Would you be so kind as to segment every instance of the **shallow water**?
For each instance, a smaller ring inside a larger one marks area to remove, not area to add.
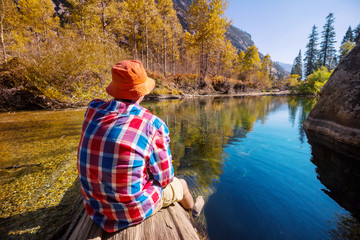
[[[358,222],[350,216],[356,214],[360,207],[356,208],[351,202],[360,202],[357,196],[359,177],[356,170],[354,174],[350,169],[360,169],[359,164],[354,164],[353,157],[348,157],[348,163],[338,164],[338,159],[344,159],[343,155],[315,144],[310,145],[301,125],[314,104],[314,99],[290,97],[257,97],[211,98],[203,98],[154,102],[144,102],[144,106],[164,120],[169,125],[171,140],[171,148],[175,173],[187,179],[193,195],[204,195],[206,202],[205,208],[198,221],[199,228],[204,229],[210,239],[325,239],[334,238],[359,231]],[[76,178],[76,153],[83,116],[85,109],[78,110],[25,112],[0,114],[0,174],[1,178],[0,195],[0,237],[18,239],[37,239],[47,237],[68,218],[78,192],[78,186]],[[331,159],[331,164],[337,166],[329,170],[326,159]],[[352,178],[348,180],[349,170]],[[16,166],[20,168],[4,169]]]

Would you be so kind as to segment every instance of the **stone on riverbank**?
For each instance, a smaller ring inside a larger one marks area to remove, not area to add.
[[[304,124],[305,129],[315,133],[320,133],[332,137],[338,141],[360,147],[360,45],[357,45],[338,65],[321,91],[319,100],[310,113]]]

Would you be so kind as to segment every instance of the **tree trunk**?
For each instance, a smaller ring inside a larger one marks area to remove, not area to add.
[[[106,29],[106,20],[105,7],[105,3],[100,4],[102,5],[102,11],[101,18],[103,33],[105,37],[107,36]]]
[[[163,50],[164,50],[163,55],[163,63],[164,61],[163,67],[164,73],[163,71],[165,78],[166,76],[167,66],[166,51],[166,19],[164,16],[164,21],[163,36],[163,47],[164,45]]]
[[[172,74],[175,75],[175,49],[174,36],[175,32],[172,36],[172,65],[173,63],[172,68]]]
[[[133,59],[135,59],[136,61],[137,57],[137,53],[136,38],[136,24],[134,19],[133,32],[133,42],[134,40],[133,47]]]
[[[149,61],[148,57],[149,53],[148,50],[149,46],[148,39],[148,27],[147,16],[145,13],[145,42],[146,54],[146,58],[145,65],[148,70],[149,65],[148,62]]]
[[[7,56],[5,44],[4,37],[4,25],[5,11],[4,0],[1,1],[3,11],[2,11],[1,15],[0,24],[1,30],[0,28],[1,32],[1,44],[3,56],[4,62],[8,61],[7,60]]]

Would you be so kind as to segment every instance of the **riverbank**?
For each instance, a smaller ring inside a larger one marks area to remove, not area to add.
[[[5,105],[4,99],[0,100],[0,112],[8,112],[22,110],[37,110],[46,109],[44,110],[69,109],[78,108],[87,106],[89,101],[65,102],[48,102],[44,104],[34,104],[38,100],[34,98],[31,102],[28,98],[15,97],[14,101],[11,105],[8,100]],[[260,96],[278,96],[295,95],[299,95],[289,90],[279,91],[252,91],[229,94],[210,93],[206,94],[193,93],[171,94],[150,94],[145,97],[146,100],[155,100],[178,99],[192,98],[205,97],[225,97]],[[94,95],[93,99],[104,97],[102,96],[98,97]],[[111,99],[108,95],[105,99]],[[4,97],[4,95],[1,96]]]
[[[253,91],[245,92],[234,94],[206,94],[202,95],[198,94],[191,94],[173,95],[165,94],[159,95],[151,94],[147,96],[146,95],[146,99],[153,99],[157,100],[166,99],[179,99],[186,98],[207,97],[231,97],[252,96],[278,96],[295,95],[299,95],[288,90],[283,90],[285,91],[271,91],[267,92]]]

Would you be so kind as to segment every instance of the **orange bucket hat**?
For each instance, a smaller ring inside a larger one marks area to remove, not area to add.
[[[116,98],[125,99],[135,99],[142,96],[149,94],[153,90],[155,86],[155,81],[147,76],[146,72],[142,65],[140,61],[132,60],[125,60],[119,62],[113,66],[112,71],[112,81],[106,89],[107,93],[112,96]]]

